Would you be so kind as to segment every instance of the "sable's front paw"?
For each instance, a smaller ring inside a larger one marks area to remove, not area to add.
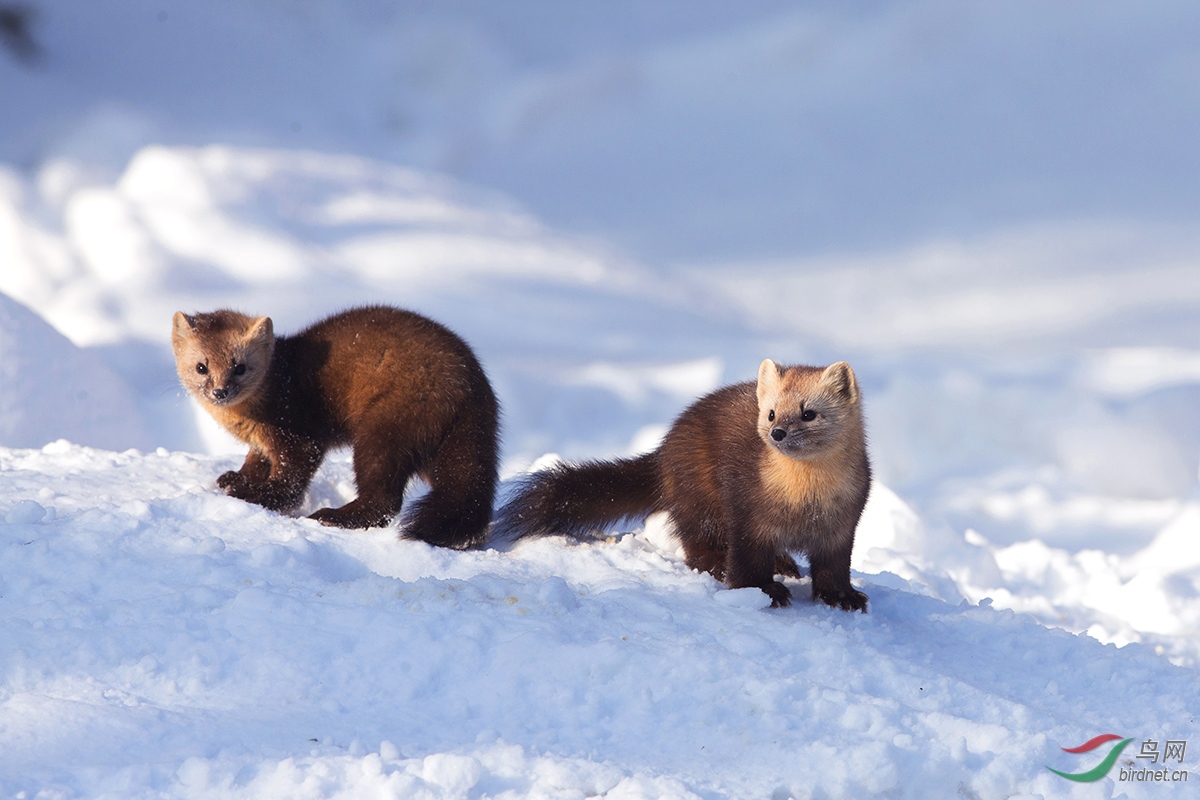
[[[257,502],[257,491],[244,476],[237,472],[231,471],[225,473],[218,477],[217,484],[227,495],[251,502]]]
[[[327,508],[319,509],[308,517],[328,526],[351,529],[363,529],[386,526],[390,521],[393,514],[356,500],[339,508]]]
[[[725,570],[726,552],[722,550],[708,550],[685,546],[685,562],[689,568],[701,572],[707,572],[720,582],[725,583]]]
[[[332,527],[346,527],[341,524],[337,513],[337,509],[331,508],[322,508],[309,515],[308,518],[319,522],[324,525]]]
[[[278,511],[282,506],[278,503],[273,503],[270,495],[264,491],[262,486],[253,483],[237,472],[231,471],[225,473],[218,477],[217,484],[228,496]]]
[[[774,570],[775,574],[798,579],[802,577],[800,569],[792,556],[786,552],[776,557]]]
[[[217,477],[216,482],[217,486],[223,490],[227,490],[233,485],[240,481],[244,480],[238,471],[228,471]]]
[[[783,584],[777,581],[774,581],[761,589],[772,599],[771,608],[780,608],[789,606],[791,601],[791,594],[788,588]]]
[[[261,504],[259,498],[260,491],[248,481],[240,472],[230,471],[223,474],[217,478],[217,485],[229,496],[247,501]]]
[[[868,601],[868,596],[850,587],[846,589],[840,589],[819,591],[814,588],[814,599],[819,600],[831,606],[847,611],[855,610],[866,613]]]

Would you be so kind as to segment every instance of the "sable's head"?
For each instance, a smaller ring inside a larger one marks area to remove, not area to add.
[[[232,406],[251,398],[266,376],[274,348],[273,326],[269,317],[254,318],[233,311],[221,310],[210,313],[187,315],[179,311],[174,315],[172,341],[179,376],[184,387],[197,398],[215,406]]]
[[[860,395],[853,369],[843,361],[822,369],[818,367],[780,367],[768,358],[760,366],[757,386],[758,408],[758,432],[767,445],[792,458],[803,459],[815,458],[840,445],[848,444],[862,437]]]

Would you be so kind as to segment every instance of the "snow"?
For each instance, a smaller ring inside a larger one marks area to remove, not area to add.
[[[0,441],[9,446],[28,447],[63,438],[97,447],[120,448],[147,445],[150,439],[138,415],[128,413],[135,404],[135,394],[98,356],[77,347],[32,311],[5,295],[0,294]]]
[[[210,3],[202,6],[122,0],[76,8],[37,3],[38,64],[0,60],[0,504],[0,797],[397,797],[1148,798],[1184,796],[1186,784],[1070,783],[1047,771],[1093,765],[1061,751],[1100,734],[1195,741],[1200,657],[1200,271],[1191,180],[1196,13],[1188,4],[969,6],[942,2],[794,8],[785,2],[584,4],[568,15],[555,4]],[[270,316],[283,334],[350,304],[391,302],[442,320],[475,346],[504,406],[503,479],[558,461],[647,452],[691,399],[729,382],[752,379],[759,362],[853,363],[863,390],[875,480],[853,554],[854,581],[872,600],[866,616],[812,605],[804,578],[787,610],[686,569],[666,516],[583,543],[553,537],[460,554],[398,539],[397,529],[335,532],[301,517],[354,496],[348,452],[332,456],[294,518],[220,496],[212,481],[244,451],[180,391],[167,341],[172,313],[227,307]]]
[[[1058,748],[1078,744],[1080,729],[1164,732],[1181,739],[1196,733],[1195,672],[1172,666],[1147,647],[1105,645],[984,604],[953,604],[864,580],[872,613],[850,614],[805,600],[773,612],[759,590],[727,590],[637,534],[606,544],[572,544],[558,538],[524,542],[507,551],[451,552],[396,539],[395,531],[345,532],[274,514],[213,492],[212,475],[235,464],[234,459],[178,453],[109,452],[58,442],[39,450],[0,450],[0,497],[31,497],[9,510],[2,541],[6,640],[0,789],[8,796],[52,789],[64,796],[279,797],[546,797],[863,796],[927,797],[931,787],[965,787],[983,798],[1013,792],[1065,796],[1043,763],[1063,763]],[[328,503],[351,474],[343,457],[325,471],[312,493]]]

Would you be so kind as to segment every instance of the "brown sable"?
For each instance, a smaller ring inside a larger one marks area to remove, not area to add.
[[[494,528],[498,535],[511,538],[548,533],[584,534],[658,511],[669,511],[690,567],[711,573],[732,588],[759,587],[771,597],[773,606],[788,606],[791,592],[774,575],[801,576],[791,552],[804,552],[809,560],[813,598],[846,610],[866,610],[868,597],[851,586],[850,564],[856,526],[869,493],[870,477],[859,390],[853,370],[843,361],[824,368],[799,366],[781,367],[768,359],[761,364],[757,381],[732,385],[705,396],[679,415],[658,450],[635,458],[559,465],[529,476],[499,513]]]
[[[384,306],[369,306],[338,313],[292,336],[274,336],[271,319],[224,310],[190,315],[175,313],[172,341],[179,375],[184,386],[229,433],[251,446],[241,469],[222,474],[216,482],[227,494],[281,512],[296,507],[329,448],[352,445],[358,497],[342,507],[317,510],[310,518],[337,527],[362,528],[386,525],[400,510],[404,491],[413,475],[421,476],[431,487],[405,517],[405,536],[442,546],[464,548],[482,543],[491,514],[497,479],[499,411],[497,401],[481,366],[466,343],[442,325],[412,312]]]

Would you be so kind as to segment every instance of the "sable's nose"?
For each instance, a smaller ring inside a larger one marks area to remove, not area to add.
[[[230,391],[226,388],[214,388],[212,391],[212,395],[214,399],[219,400],[224,400],[228,395]]]
[[[780,428],[776,428],[771,431],[771,437],[776,441],[782,441],[787,435],[786,431]]]

